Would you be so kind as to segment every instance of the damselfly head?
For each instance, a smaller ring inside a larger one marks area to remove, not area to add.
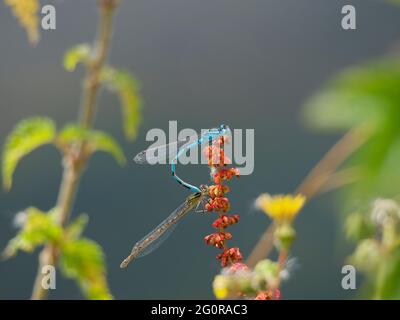
[[[224,134],[230,130],[228,126],[224,124],[222,124],[221,126],[220,124],[219,131],[222,133],[220,134]]]
[[[208,189],[209,189],[207,185],[200,185],[199,188],[203,196],[204,195],[208,193]]]

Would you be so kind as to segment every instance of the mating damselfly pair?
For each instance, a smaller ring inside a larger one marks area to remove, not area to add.
[[[179,178],[176,173],[176,164],[180,157],[188,151],[200,145],[211,144],[218,138],[227,135],[231,132],[227,125],[222,125],[217,128],[209,129],[199,137],[194,139],[189,138],[189,141],[170,143],[171,144],[151,148],[141,152],[135,156],[134,161],[139,164],[154,163],[157,158],[165,157],[170,158],[172,177],[179,183],[193,192],[192,194],[187,197],[185,201],[154,229],[134,245],[129,256],[121,263],[120,267],[125,268],[134,259],[150,253],[160,246],[162,243],[174,229],[178,222],[185,216],[194,209],[197,209],[204,200],[208,192],[208,187],[204,185],[198,187],[188,183]],[[174,154],[170,152],[171,149],[176,151]]]

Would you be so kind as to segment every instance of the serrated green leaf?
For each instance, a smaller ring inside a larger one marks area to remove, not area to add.
[[[139,87],[137,81],[126,71],[116,70],[110,67],[106,67],[102,73],[102,79],[110,89],[116,92],[121,103],[123,118],[123,124],[125,135],[127,139],[134,140],[136,136],[141,119],[141,115],[140,111],[142,102],[139,92]]]
[[[74,71],[78,63],[86,63],[88,60],[90,56],[91,49],[89,45],[87,44],[80,44],[78,45],[67,50],[67,51],[64,56],[63,63],[64,68],[68,71]]]
[[[61,241],[62,233],[62,228],[55,222],[54,215],[40,211],[39,209],[32,207],[25,210],[24,214],[26,215],[24,224],[21,229],[15,237],[9,241],[8,245],[4,251],[4,255],[7,257],[13,256],[20,250],[28,252],[32,252],[37,247],[45,244],[49,242],[56,243]]]
[[[101,131],[95,130],[89,130],[85,129],[78,125],[74,124],[70,124],[65,127],[60,133],[57,140],[59,145],[63,148],[67,146],[78,144],[85,142],[88,152],[91,153],[97,151],[101,151],[106,152],[114,156],[114,157],[119,164],[122,165],[126,163],[126,159],[122,150],[122,149],[113,137],[108,134]]]
[[[82,238],[65,243],[61,251],[61,258],[60,263],[61,269],[65,276],[75,279],[78,283],[86,297],[90,299],[113,299],[109,291],[105,276],[106,271],[103,252],[101,247],[95,242],[86,238]]]
[[[42,118],[36,117],[21,121],[8,136],[3,149],[2,160],[3,185],[6,190],[8,190],[12,187],[12,180],[13,174],[18,163],[22,158],[37,148],[45,144],[51,143],[55,137],[56,131],[54,122],[48,118]]]

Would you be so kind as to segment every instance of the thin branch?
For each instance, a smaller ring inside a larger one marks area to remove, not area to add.
[[[246,261],[246,264],[251,268],[253,268],[259,261],[265,257],[267,257],[272,250],[274,245],[273,241],[275,228],[275,224],[271,223],[268,227],[259,240],[256,245],[251,252],[249,256]]]
[[[99,31],[97,36],[97,40],[94,47],[93,58],[87,69],[86,75],[84,80],[83,97],[81,105],[81,123],[83,127],[87,128],[91,127],[95,117],[96,98],[97,96],[100,83],[99,79],[102,68],[106,60],[108,54],[112,32],[112,20],[114,11],[117,1],[113,0],[104,0],[99,2],[100,8],[100,16]]]
[[[370,136],[370,127],[366,125],[362,125],[351,130],[347,133],[330,149],[310,172],[296,190],[295,193],[300,193],[305,196],[309,200],[316,195],[321,188],[327,183],[331,176],[341,164],[353,154],[359,147],[365,143]]]
[[[339,172],[335,173],[338,167],[347,159],[369,139],[371,132],[371,128],[366,125],[360,125],[347,133],[329,150],[310,172],[297,188],[295,193],[299,193],[306,196],[308,202],[320,192],[339,187],[346,183],[354,182],[355,177],[353,179],[343,180],[340,182],[337,180]],[[273,235],[275,228],[274,224],[271,224],[262,235],[250,254],[246,262],[249,267],[253,267],[261,260],[268,256],[273,248]]]
[[[317,194],[320,194],[332,191],[334,190],[353,183],[357,181],[360,177],[362,173],[362,168],[358,166],[354,166],[354,167],[347,168],[336,172],[330,175],[330,176],[327,180],[327,181],[321,188]]]
[[[96,105],[96,100],[100,85],[100,72],[105,63],[108,54],[112,30],[112,17],[119,0],[98,0],[100,13],[99,24],[99,32],[95,44],[95,48],[91,62],[88,67],[83,86],[83,97],[81,105],[81,123],[83,127],[88,128],[92,127],[94,120]],[[88,159],[85,155],[83,142],[74,152],[74,154],[65,154],[63,161],[64,169],[58,198],[56,206],[58,210],[58,222],[63,228],[68,223],[75,197],[82,173]],[[35,300],[46,299],[48,292],[42,285],[43,276],[42,270],[45,265],[56,265],[58,261],[58,248],[48,244],[42,251],[39,256],[39,265],[31,298]]]

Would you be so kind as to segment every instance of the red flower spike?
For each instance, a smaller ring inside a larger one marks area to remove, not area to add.
[[[222,248],[224,246],[224,242],[225,240],[229,240],[232,238],[232,234],[228,232],[220,232],[212,234],[206,236],[204,239],[206,243],[206,244],[214,246],[218,248]]]
[[[208,204],[205,204],[205,209],[209,212],[211,212],[213,209],[212,205],[210,203],[206,203]]]
[[[228,199],[224,197],[225,198],[219,197],[217,197],[213,199],[211,197],[208,201],[209,207],[210,207],[217,212],[226,212],[229,210],[230,206],[229,201]]]
[[[238,262],[242,261],[242,255],[240,252],[239,248],[228,248],[230,249],[225,249],[224,252],[218,255],[217,254],[217,259],[221,260],[221,265],[222,267],[226,267],[235,263]]]
[[[229,216],[225,215],[221,215],[213,222],[212,226],[217,229],[224,229],[228,227],[230,225],[234,224],[238,222],[240,218],[239,215],[235,214],[236,215]]]
[[[208,194],[209,198],[204,208],[209,212],[214,211],[218,213],[218,218],[214,221],[212,225],[218,232],[205,236],[204,240],[206,244],[223,250],[223,252],[217,255],[216,259],[221,260],[222,267],[232,266],[232,270],[245,270],[246,265],[239,263],[242,258],[239,248],[229,248],[226,242],[232,238],[232,234],[224,230],[239,221],[239,215],[228,215],[224,214],[230,209],[230,204],[228,198],[224,195],[229,191],[229,187],[223,184],[223,182],[239,176],[239,170],[235,168],[228,168],[227,164],[232,162],[225,154],[224,145],[227,141],[227,137],[223,136],[215,140],[211,146],[206,146],[203,151],[208,160],[208,164],[211,170],[211,176],[215,185],[209,186]]]
[[[219,173],[215,173],[217,174],[214,174],[214,179],[213,179],[215,184],[221,184],[222,180],[222,179]]]
[[[218,197],[222,197],[225,193],[229,192],[229,188],[227,186],[219,185],[209,186],[209,197],[213,198]]]

